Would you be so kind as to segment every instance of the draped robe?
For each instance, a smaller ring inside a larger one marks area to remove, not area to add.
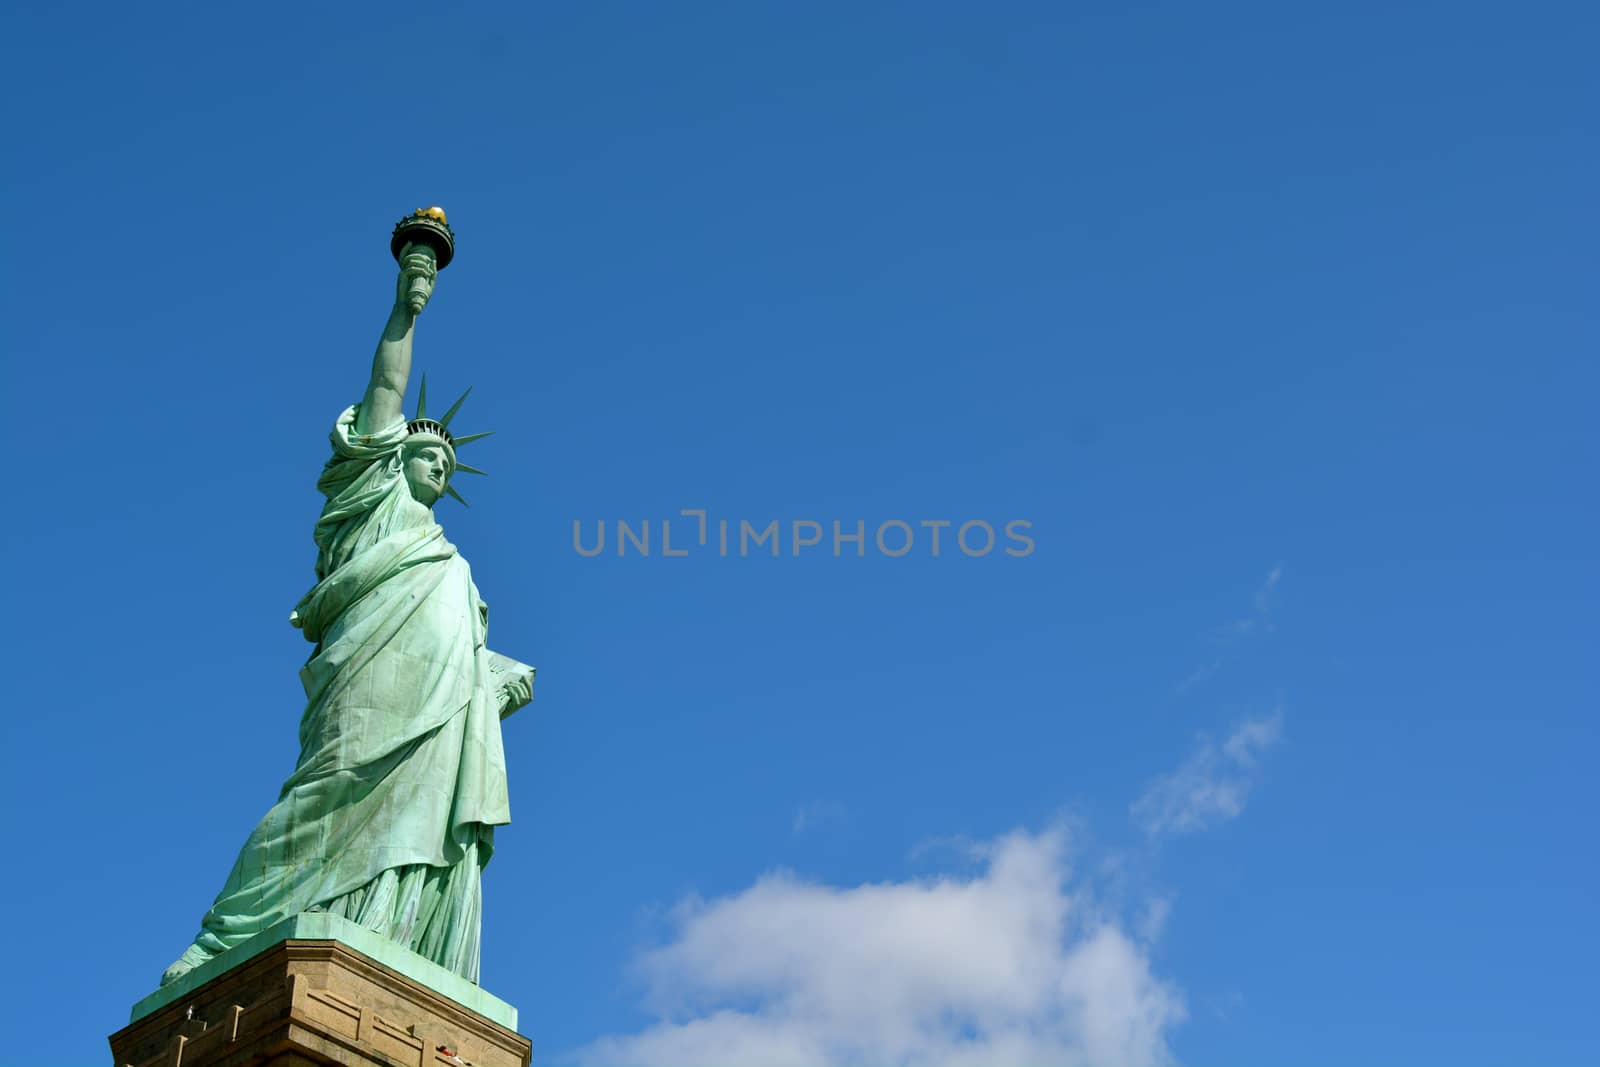
[[[315,530],[318,581],[290,617],[317,648],[300,673],[308,701],[298,730],[302,753],[278,800],[250,835],[190,950],[167,972],[166,981],[295,913],[316,909],[332,911],[391,938],[473,981],[477,981],[482,869],[493,851],[493,826],[510,822],[497,693],[487,665],[487,611],[465,562],[426,507],[413,498],[402,472],[403,422],[366,435],[355,431],[357,406],[341,414],[331,436],[334,451],[317,484],[327,500]]]

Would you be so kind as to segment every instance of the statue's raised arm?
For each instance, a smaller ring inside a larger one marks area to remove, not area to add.
[[[374,356],[370,380],[357,416],[356,432],[367,434],[378,432],[402,420],[404,399],[408,386],[416,318],[431,296],[438,269],[436,253],[427,244],[406,244],[402,250],[395,299]]]

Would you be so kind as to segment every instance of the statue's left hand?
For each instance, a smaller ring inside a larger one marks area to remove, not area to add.
[[[502,685],[499,692],[500,706],[500,714],[502,718],[530,702],[532,694],[532,686],[530,681],[524,678],[515,678]]]

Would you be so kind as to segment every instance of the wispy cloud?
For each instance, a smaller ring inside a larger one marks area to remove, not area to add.
[[[1256,780],[1261,756],[1281,739],[1283,715],[1280,708],[1272,714],[1238,723],[1220,744],[1202,737],[1194,752],[1174,771],[1153,780],[1132,806],[1131,815],[1150,836],[1167,836],[1203,830],[1235,818],[1243,811],[1246,799]]]
[[[1184,694],[1206,681],[1220,669],[1223,663],[1222,657],[1216,656],[1208,663],[1198,668],[1177,684],[1176,691],[1180,694]]]
[[[835,887],[776,872],[731,897],[680,904],[670,940],[638,961],[657,1022],[639,1032],[602,1038],[576,1053],[583,1067],[989,1067],[1005,1064],[1069,1067],[1155,1067],[1171,1063],[1168,1032],[1185,1017],[1177,989],[1153,974],[1146,943],[1104,913],[1090,888],[1072,878],[1064,830],[1035,834],[1017,832],[987,843],[984,867],[970,876]],[[1159,932],[1164,904],[1138,924],[1147,936]]]
[[[791,824],[791,833],[800,834],[813,829],[824,823],[845,818],[846,810],[843,805],[829,801],[814,801],[802,805],[796,809]]]
[[[1282,577],[1282,566],[1278,565],[1272,568],[1254,594],[1251,615],[1236,619],[1221,628],[1221,635],[1224,640],[1247,636],[1261,632],[1269,632],[1276,628],[1273,617],[1277,589]]]
[[[1282,575],[1282,568],[1280,564],[1272,568],[1256,595],[1255,600],[1255,606],[1258,616],[1269,623],[1276,589]]]
[[[1276,630],[1274,613],[1277,591],[1283,575],[1282,565],[1275,565],[1265,576],[1253,596],[1251,613],[1232,620],[1218,627],[1213,637],[1215,644],[1224,648],[1246,639]],[[1225,656],[1219,653],[1178,682],[1174,688],[1180,696],[1198,687],[1218,672],[1224,664]]]

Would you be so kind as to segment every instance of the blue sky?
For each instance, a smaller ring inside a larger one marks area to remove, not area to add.
[[[1203,5],[391,5],[375,9],[92,6],[7,15],[9,247],[4,319],[6,396],[29,437],[14,453],[6,738],[13,1006],[70,1063],[105,1062],[104,1038],[189,940],[241,842],[294,764],[304,643],[286,617],[311,580],[317,476],[333,416],[358,397],[393,288],[388,227],[415,206],[444,204],[460,248],[419,325],[416,360],[440,398],[476,385],[457,425],[498,431],[471,460],[491,471],[441,516],[493,608],[492,645],[541,667],[536,703],[506,723],[514,818],[486,875],[484,986],[519,1006],[539,1063],[794,1064],[1575,1065],[1600,1060],[1592,1015],[1597,562],[1595,14],[1586,4]],[[678,545],[686,508],[729,520],[866,524],[866,555],[821,546],[770,556],[577,554],[572,527],[669,520]],[[1029,522],[1030,555],[931,553],[923,521]],[[877,552],[871,531],[896,518],[919,534],[903,558]]]

